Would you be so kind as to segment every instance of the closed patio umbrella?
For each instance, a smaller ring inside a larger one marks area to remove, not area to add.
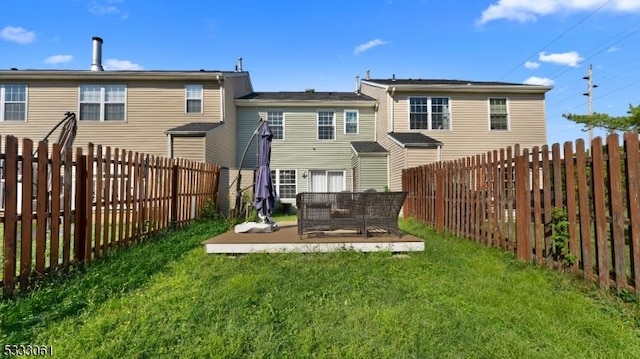
[[[258,147],[259,151],[258,158],[258,170],[255,184],[254,205],[260,218],[265,222],[271,222],[270,217],[275,204],[275,195],[270,166],[271,146],[273,135],[267,122],[263,122],[261,131],[258,142]]]

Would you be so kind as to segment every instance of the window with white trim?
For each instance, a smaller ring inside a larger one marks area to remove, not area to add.
[[[297,191],[296,176],[296,170],[271,170],[271,175],[274,182],[275,187],[277,195],[281,199],[295,199]]]
[[[335,138],[335,113],[332,111],[320,111],[317,116],[318,132],[318,140],[331,140]]]
[[[280,140],[284,139],[284,115],[283,111],[267,111],[267,122],[270,128],[273,135],[273,140]]]
[[[344,110],[344,134],[358,134],[359,118],[359,112],[356,110]]]
[[[449,130],[451,127],[450,119],[449,102],[449,97],[409,97],[409,129],[414,130]]]
[[[202,113],[203,109],[202,102],[203,104],[203,85],[185,85],[185,113]]]
[[[508,113],[507,98],[489,98],[490,129],[491,130],[509,130]]]
[[[79,121],[125,121],[126,93],[126,85],[80,85],[79,92],[80,92],[79,101]]]
[[[0,121],[19,121],[23,122],[26,121],[27,84],[0,84]]]

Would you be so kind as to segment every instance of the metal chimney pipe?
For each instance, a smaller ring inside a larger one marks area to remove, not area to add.
[[[237,72],[241,72],[243,71],[242,66],[242,57],[238,57],[237,61],[236,70]]]
[[[99,37],[93,37],[92,40],[93,47],[92,52],[92,60],[91,71],[104,71],[102,64],[102,48],[103,40]]]
[[[355,92],[358,93],[360,92],[360,76],[358,75],[356,75],[355,80]]]
[[[370,79],[370,70],[366,70],[366,72],[365,79],[368,80]]]

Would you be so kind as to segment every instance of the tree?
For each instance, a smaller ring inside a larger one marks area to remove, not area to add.
[[[615,117],[602,113],[594,113],[590,115],[563,114],[564,118],[585,126],[585,130],[592,128],[601,128],[611,132],[620,131],[624,132],[631,131],[636,131],[640,130],[640,105],[634,107],[630,103],[629,108],[628,115]]]

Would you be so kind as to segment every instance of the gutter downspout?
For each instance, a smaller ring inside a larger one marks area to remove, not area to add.
[[[167,140],[168,142],[168,156],[169,158],[173,158],[173,136],[172,134],[168,134]]]
[[[442,145],[439,145],[437,148],[437,161],[440,162],[442,161],[442,153],[441,148],[442,150]]]
[[[374,109],[374,142],[377,142],[377,124],[378,118],[379,102],[376,102]]]
[[[387,132],[394,132],[395,128],[395,120],[394,116],[395,112],[395,101],[394,96],[396,91],[396,87],[392,87],[391,90],[390,94],[391,100],[391,104],[390,109],[391,107],[391,112],[389,120],[390,120],[390,131],[388,130]]]
[[[224,78],[220,75],[216,75],[216,79],[220,87],[220,108],[221,122],[225,122],[225,97]]]

